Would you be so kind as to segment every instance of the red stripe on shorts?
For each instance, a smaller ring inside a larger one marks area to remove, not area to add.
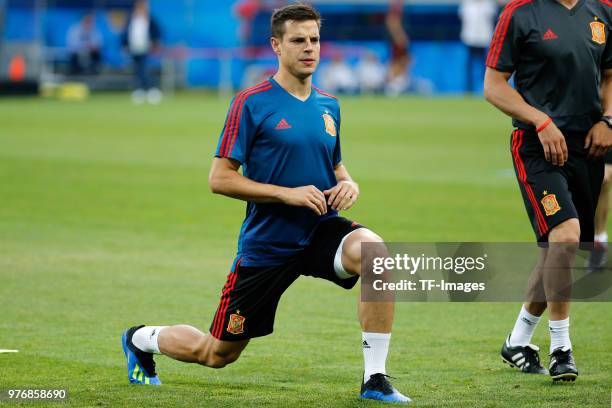
[[[514,133],[513,138],[515,140],[513,144],[513,155],[517,169],[519,180],[524,187],[535,214],[539,232],[541,237],[548,232],[548,226],[536,199],[532,187],[527,181],[527,177],[526,172],[522,158],[520,157],[519,150],[523,142],[524,130],[519,130]]]
[[[215,318],[215,323],[211,332],[214,337],[218,339],[220,338],[224,327],[225,319],[225,315],[230,302],[231,292],[234,288],[237,280],[240,261],[239,260],[235,268],[234,272],[229,274],[228,277],[217,312],[217,316]]]

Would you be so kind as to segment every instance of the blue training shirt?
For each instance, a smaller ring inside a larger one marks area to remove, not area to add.
[[[339,133],[340,125],[340,109],[336,98],[314,87],[308,99],[302,101],[288,93],[273,78],[258,85],[238,93],[231,103],[215,156],[237,160],[243,166],[243,175],[253,181],[292,188],[313,185],[322,191],[329,189],[337,184],[334,169],[341,161]],[[310,209],[275,203],[260,203],[248,202],[238,242],[237,260],[244,266],[272,266],[282,264],[305,247],[309,242],[313,231],[320,221],[338,214],[329,207],[326,215],[319,216]]]

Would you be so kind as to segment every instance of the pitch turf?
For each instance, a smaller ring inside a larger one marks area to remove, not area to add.
[[[0,354],[0,388],[68,388],[73,406],[379,406],[356,400],[362,368],[359,325],[356,320],[357,290],[347,292],[306,277],[292,286],[280,303],[274,335],[253,341],[236,364],[217,371],[158,357],[159,372],[165,386],[157,388],[128,386],[120,341],[121,331],[135,323],[188,323],[207,329],[235,250],[235,242],[244,210],[243,203],[210,194],[206,176],[228,102],[209,94],[181,94],[157,107],[132,107],[126,95],[97,95],[85,103],[65,103],[33,99],[0,99],[0,348],[19,349],[19,354]],[[371,227],[390,241],[532,241],[532,235],[511,169],[508,120],[480,100],[446,99],[344,99],[343,104],[343,160],[361,187],[362,197],[347,215]],[[500,363],[499,349],[518,312],[519,304],[466,304],[398,303],[388,371],[397,378],[393,383],[422,407],[523,406],[609,406],[611,396],[612,304],[574,304],[572,311],[572,335],[580,376],[575,384],[553,385],[548,377],[521,375]],[[545,320],[533,340],[547,351],[548,337]]]

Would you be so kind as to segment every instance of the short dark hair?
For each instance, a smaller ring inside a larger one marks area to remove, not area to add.
[[[271,36],[278,38],[282,38],[285,32],[285,21],[296,21],[300,22],[304,21],[315,20],[320,29],[321,25],[321,17],[318,11],[308,4],[300,3],[288,5],[274,11],[271,18]]]

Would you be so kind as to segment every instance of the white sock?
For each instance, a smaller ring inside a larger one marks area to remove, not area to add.
[[[607,243],[608,241],[608,236],[607,232],[601,232],[603,233],[595,234],[594,239],[595,242],[603,243]]]
[[[533,334],[541,317],[530,314],[523,305],[517,319],[514,327],[510,336],[509,342],[511,347],[520,346],[525,346],[530,344]]]
[[[385,365],[388,352],[389,344],[391,333],[374,333],[362,332],[364,363],[364,383],[369,380],[371,375],[378,373],[386,374],[386,370]]]
[[[160,333],[166,326],[146,326],[136,330],[132,338],[132,342],[136,347],[142,351],[149,353],[161,354],[158,344],[158,337]]]
[[[560,348],[567,348],[571,349],[572,346],[569,335],[569,325],[570,327],[569,316],[567,319],[554,321],[550,320],[549,322],[550,340],[550,353],[552,353],[555,349]]]

